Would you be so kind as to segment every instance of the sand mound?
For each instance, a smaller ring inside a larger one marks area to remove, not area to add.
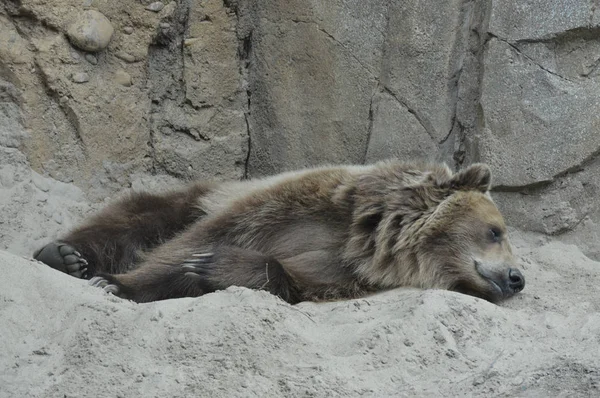
[[[39,263],[0,251],[0,336],[0,395],[4,397],[176,397],[199,396],[221,397],[242,396],[279,397],[487,395],[500,396],[586,396],[600,394],[600,319],[599,264],[587,258],[575,247],[529,235],[516,234],[515,247],[523,263],[528,285],[523,293],[499,306],[471,297],[450,292],[398,289],[364,299],[321,304],[305,303],[293,307],[266,293],[234,288],[197,298],[137,304],[107,295],[81,281],[55,271]]]

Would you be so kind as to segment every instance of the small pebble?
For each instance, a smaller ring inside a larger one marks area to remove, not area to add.
[[[84,83],[89,81],[89,76],[87,73],[83,72],[79,72],[72,75],[72,81],[76,83]]]
[[[119,52],[115,54],[116,57],[128,63],[132,63],[136,61],[135,57],[132,55],[126,52]]]
[[[54,213],[52,217],[56,223],[61,224],[63,223],[63,217],[62,215],[58,213]]]
[[[90,54],[86,54],[85,57],[85,58],[89,63],[93,65],[97,65],[98,61],[96,57],[94,55]]]
[[[482,376],[478,376],[473,380],[472,385],[474,386],[478,386],[484,383],[485,381],[484,377]]]
[[[518,376],[512,380],[512,384],[516,386],[521,385],[524,381],[524,379],[522,377]]]
[[[71,52],[71,56],[73,60],[78,60],[80,59],[80,55],[79,54],[75,52]]]
[[[188,38],[184,39],[184,46],[189,46],[200,40],[200,38]]]
[[[50,190],[50,186],[47,180],[38,174],[37,173],[33,173],[32,177],[32,181],[35,186],[40,190],[43,192],[47,192]]]
[[[124,33],[129,35],[133,33],[134,30],[133,27],[129,26],[127,26],[123,28],[123,31]]]
[[[162,2],[158,1],[150,4],[146,7],[146,10],[157,12],[161,11],[164,7],[164,5]]]
[[[170,28],[170,24],[168,23],[160,23],[160,25],[159,25],[162,29],[166,29]]]
[[[114,77],[116,82],[122,85],[122,86],[129,87],[132,85],[132,79],[130,75],[126,72],[122,70],[118,70],[117,72],[116,70]]]

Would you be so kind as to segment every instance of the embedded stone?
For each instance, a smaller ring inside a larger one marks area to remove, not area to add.
[[[97,52],[105,49],[108,45],[114,32],[114,28],[108,19],[101,13],[95,10],[88,10],[83,12],[75,22],[68,29],[67,34],[72,44],[81,49],[90,52]]]

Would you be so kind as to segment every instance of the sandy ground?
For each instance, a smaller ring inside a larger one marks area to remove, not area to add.
[[[320,304],[307,303],[291,306],[266,293],[234,288],[197,298],[138,304],[113,297],[80,281],[13,254],[0,251],[0,397],[247,397],[418,396],[584,397],[600,396],[600,264],[585,257],[576,247],[513,230],[513,242],[527,278],[526,290],[499,306],[472,297],[445,291],[398,289],[364,299]]]
[[[10,164],[0,167],[0,250],[0,303],[0,397],[332,397],[437,397],[441,396],[600,397],[600,263],[590,260],[575,246],[533,234],[511,231],[513,245],[522,265],[527,282],[524,292],[498,306],[472,297],[444,291],[394,290],[364,299],[321,304],[305,303],[293,307],[266,293],[235,288],[197,298],[137,304],[110,296],[84,282],[27,259],[34,249],[65,231],[100,205],[90,206],[83,193],[71,184],[64,184],[33,173],[22,155],[15,151],[0,152]],[[141,179],[134,184],[135,189],[161,187],[167,183]]]

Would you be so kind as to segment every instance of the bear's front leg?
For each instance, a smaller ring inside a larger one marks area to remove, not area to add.
[[[186,275],[186,271],[179,265],[161,264],[156,264],[145,262],[137,269],[125,274],[111,274],[101,273],[90,280],[90,284],[116,296],[141,303],[174,298],[189,297],[196,297],[214,291],[212,287]]]
[[[90,283],[120,297],[139,302],[144,302],[183,297],[194,297],[232,286],[241,286],[253,289],[268,291],[290,303],[300,302],[300,295],[294,283],[279,261],[271,257],[255,251],[228,246],[218,246],[211,252],[192,253],[187,259],[178,264],[159,264],[147,262],[131,273],[115,275],[104,274],[91,279]]]
[[[241,286],[258,290],[265,290],[289,303],[294,304],[301,301],[300,293],[294,281],[281,263],[275,258],[256,251],[230,246],[219,246],[213,252],[192,254],[181,266],[187,276],[195,280],[203,287],[208,287],[213,290],[221,290],[231,286]]]

